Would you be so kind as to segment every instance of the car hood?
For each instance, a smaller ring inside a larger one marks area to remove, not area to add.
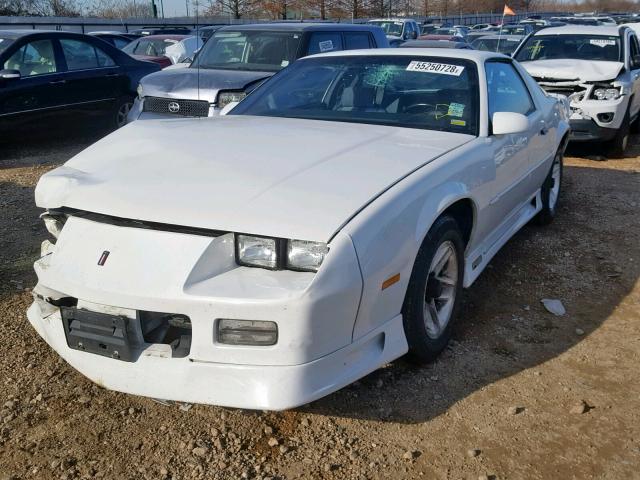
[[[555,60],[543,60],[522,62],[521,65],[527,70],[529,74],[536,78],[586,82],[597,81],[606,81],[615,79],[624,67],[624,63],[605,61],[596,61],[565,59],[559,59]]]
[[[253,82],[272,76],[274,72],[250,71],[221,70],[189,68],[164,70],[144,77],[141,82],[144,96],[155,96],[167,98],[188,99],[202,99],[214,103],[219,90],[241,90]]]
[[[364,206],[395,183],[429,161],[475,138],[469,135],[394,127],[267,117],[223,116],[198,119],[152,120],[130,124],[99,141],[58,168],[44,175],[36,186],[36,204],[44,208],[71,208],[124,218],[184,226],[326,242]]]

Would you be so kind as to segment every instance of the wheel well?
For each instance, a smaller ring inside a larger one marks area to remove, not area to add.
[[[474,211],[472,201],[469,199],[462,199],[457,201],[448,207],[442,212],[441,216],[448,215],[455,219],[461,231],[465,246],[467,245],[470,239],[474,224]]]

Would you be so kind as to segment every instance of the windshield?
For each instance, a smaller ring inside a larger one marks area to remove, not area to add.
[[[384,31],[386,35],[398,36],[402,35],[403,26],[403,22],[395,21],[370,21],[367,23],[381,27]]]
[[[0,37],[0,53],[5,50],[8,46],[12,44],[14,40],[11,38],[4,38]]]
[[[382,125],[454,132],[476,135],[478,119],[478,84],[475,63],[461,59],[413,56],[343,56],[339,57],[312,58],[301,60],[279,73],[256,90],[232,110],[231,114],[294,118]]]
[[[472,42],[472,46],[477,50],[496,52],[502,53],[508,55],[512,54],[520,43],[520,40],[514,39],[505,39],[507,38],[495,39],[481,38]]]
[[[161,56],[165,55],[166,48],[174,44],[178,43],[178,40],[172,39],[155,39],[143,38],[129,44],[122,49],[126,53],[132,55]]]
[[[611,61],[620,62],[620,48],[619,37],[615,36],[585,35],[541,35],[530,37],[517,54],[516,59],[521,62],[541,60],[560,59],[568,59]]]
[[[192,67],[253,71],[277,71],[295,61],[302,34],[294,32],[254,31],[224,31],[215,33],[202,49]]]

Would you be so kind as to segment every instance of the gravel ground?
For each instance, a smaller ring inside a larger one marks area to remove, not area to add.
[[[401,359],[338,392],[302,408],[280,413],[256,412],[195,405],[169,405],[105,390],[93,384],[64,363],[35,333],[24,317],[35,278],[31,266],[45,233],[32,198],[38,177],[90,144],[99,134],[69,136],[65,134],[43,139],[32,149],[6,143],[0,147],[0,329],[3,335],[0,369],[0,479],[185,479],[370,479],[640,479],[640,379],[638,372],[640,345],[640,216],[640,138],[635,138],[627,159],[600,162],[576,157],[567,158],[562,204],[558,221],[546,228],[528,226],[503,249],[467,294],[452,344],[434,365],[418,368]],[[568,312],[559,318],[544,310],[541,299],[560,299]]]

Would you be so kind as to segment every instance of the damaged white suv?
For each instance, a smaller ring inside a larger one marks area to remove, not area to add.
[[[631,126],[635,127],[640,109],[640,49],[635,32],[627,27],[583,26],[565,26],[540,30],[526,40],[513,55],[548,93],[565,95],[570,103],[571,112],[570,121],[572,129],[571,141],[596,141],[605,143],[610,156],[622,156],[627,145]]]

